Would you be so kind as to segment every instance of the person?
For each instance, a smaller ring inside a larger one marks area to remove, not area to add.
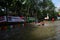
[[[44,26],[44,21],[42,21],[42,25]]]
[[[44,21],[42,19],[41,23],[43,27],[44,25]]]
[[[52,19],[52,22],[54,22],[54,16]]]

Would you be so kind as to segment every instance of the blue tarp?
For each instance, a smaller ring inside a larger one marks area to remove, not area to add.
[[[0,18],[0,22],[20,22],[24,22],[24,19],[23,19],[18,16],[6,16],[8,17],[5,16],[1,16]],[[7,21],[7,20],[8,20],[9,21]]]

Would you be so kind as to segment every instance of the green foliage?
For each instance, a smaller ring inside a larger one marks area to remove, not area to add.
[[[44,19],[47,16],[48,13],[51,20],[52,17],[56,18],[57,16],[56,12],[55,12],[55,7],[51,0],[43,0],[43,2],[41,0],[4,0],[3,1],[1,0],[0,4],[1,3],[0,6],[2,6],[4,8],[5,7],[8,8],[10,11],[12,11],[12,13],[15,12],[17,13],[17,15],[22,15],[27,17],[27,16],[32,16],[38,18],[40,20],[40,19]],[[26,1],[25,4],[22,4],[25,1]],[[3,4],[2,3],[3,3]],[[2,5],[1,5],[2,4]]]

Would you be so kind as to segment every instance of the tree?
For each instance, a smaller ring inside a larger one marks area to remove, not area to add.
[[[5,4],[0,6],[5,7],[8,9],[10,10],[8,11],[12,11],[12,14],[15,13],[20,16],[22,15],[25,16],[32,16],[38,18],[40,21],[40,19],[44,19],[47,15],[48,13],[50,18],[55,17],[57,17],[54,15],[56,15],[55,11],[55,7],[51,0],[2,0],[4,1],[0,0]],[[8,4],[8,5],[7,6],[7,4]]]
[[[43,17],[43,19],[47,16],[47,14],[49,14],[50,20],[53,17],[56,18],[57,16],[56,16],[55,7],[51,0],[43,0],[42,2],[39,2],[40,10],[41,11],[40,14],[42,14],[40,15],[41,17]],[[42,15],[42,16],[41,15]]]

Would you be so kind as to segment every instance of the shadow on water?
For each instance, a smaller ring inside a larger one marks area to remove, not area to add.
[[[32,24],[31,26],[28,22],[26,25],[26,26],[18,28],[20,29],[16,31],[18,32],[14,32],[14,34],[13,34],[9,37],[5,39],[2,38],[2,40],[30,40],[31,38],[31,34],[30,33],[33,29]],[[11,34],[13,32],[8,33]]]

